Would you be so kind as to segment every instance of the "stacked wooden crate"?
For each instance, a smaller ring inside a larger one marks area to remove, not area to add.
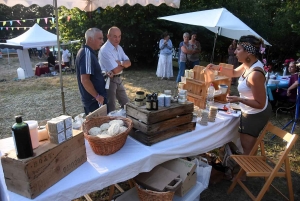
[[[126,108],[126,114],[128,118],[132,119],[134,128],[130,134],[132,137],[146,145],[151,145],[161,141],[172,137],[178,135],[191,131],[195,129],[195,122],[192,122],[193,116],[192,112],[194,108],[194,103],[189,102],[185,104],[171,103],[171,107],[159,107],[158,110],[147,110],[145,106],[137,106],[132,103],[127,103]]]
[[[194,103],[194,105],[199,107],[200,108],[204,109],[206,106],[207,90],[210,85],[210,83],[212,83],[215,89],[219,91],[219,85],[223,84],[228,86],[228,90],[226,94],[224,94],[216,95],[214,99],[216,102],[225,103],[226,103],[226,95],[230,92],[231,82],[231,78],[228,77],[224,75],[220,72],[218,72],[218,75],[212,75],[212,82],[208,82],[207,79],[202,71],[206,68],[202,66],[196,66],[193,68],[194,74],[194,78],[186,78],[186,84],[182,87],[187,90],[187,97],[188,101],[190,101]],[[226,64],[222,63],[218,64],[221,65],[223,69],[224,68],[233,68],[233,65]]]

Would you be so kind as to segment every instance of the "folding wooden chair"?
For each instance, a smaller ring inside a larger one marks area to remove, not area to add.
[[[227,194],[231,193],[237,183],[242,187],[251,198],[252,200],[259,201],[261,200],[266,192],[269,188],[271,186],[285,198],[285,199],[293,201],[294,197],[292,185],[291,175],[289,159],[288,155],[290,151],[295,143],[299,135],[289,133],[275,126],[268,122],[255,144],[249,155],[232,155],[231,157],[239,164],[241,168],[239,172],[229,188]],[[275,162],[270,159],[266,157],[264,145],[263,140],[267,132],[273,133],[287,142],[285,149],[281,154],[282,154],[278,160],[278,162]],[[247,177],[265,177],[265,183],[256,198],[240,179],[241,176],[246,173]],[[285,177],[287,181],[287,185],[289,192],[289,199],[284,195],[276,188],[271,184],[275,177]],[[256,156],[259,146],[260,146],[261,156]],[[284,169],[282,166],[284,163]]]

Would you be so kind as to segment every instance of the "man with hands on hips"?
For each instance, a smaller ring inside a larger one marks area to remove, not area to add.
[[[98,54],[99,63],[101,67],[102,72],[104,72],[109,77],[107,81],[106,87],[107,91],[107,100],[108,112],[114,111],[116,108],[116,98],[123,109],[129,100],[128,98],[120,76],[122,73],[124,68],[127,68],[131,66],[131,63],[128,57],[124,52],[121,46],[119,45],[121,40],[121,30],[117,27],[111,27],[108,31],[107,37],[108,39],[104,45],[101,48]]]
[[[76,68],[77,79],[82,101],[84,106],[84,110],[86,115],[98,109],[101,105],[106,103],[106,98],[105,81],[101,71],[95,51],[96,50],[100,49],[103,43],[103,35],[102,31],[97,28],[89,28],[85,34],[86,44],[78,51],[75,62]]]

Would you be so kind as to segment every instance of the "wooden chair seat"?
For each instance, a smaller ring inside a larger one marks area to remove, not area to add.
[[[233,155],[235,156],[231,156],[245,171],[246,172],[246,176],[251,177],[269,177],[273,170],[273,168],[267,163],[266,162],[267,158],[263,156],[253,156],[237,155]],[[285,172],[278,172],[274,175],[276,175],[276,177],[283,177],[285,176]],[[282,168],[280,169],[283,171],[284,171]]]
[[[232,155],[231,157],[239,164],[241,168],[239,172],[233,181],[229,188],[227,193],[231,193],[237,183],[242,187],[252,200],[259,201],[261,200],[266,192],[269,188],[271,186],[281,195],[286,199],[293,201],[294,199],[292,184],[290,167],[288,155],[293,146],[298,138],[298,135],[289,133],[284,131],[268,122],[261,134],[258,138],[254,146],[249,155]],[[284,151],[281,154],[277,162],[275,162],[266,156],[263,140],[267,132],[272,133],[286,141],[287,144]],[[258,195],[255,197],[246,186],[240,179],[243,174],[246,174],[247,177],[265,177],[265,183],[262,188]],[[285,177],[287,181],[287,185],[289,194],[289,199],[282,193],[276,188],[272,184],[275,177]],[[260,148],[261,154],[260,156],[256,156],[259,146]],[[284,168],[282,167],[284,164]]]

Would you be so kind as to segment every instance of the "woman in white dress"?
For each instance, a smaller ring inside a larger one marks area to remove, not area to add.
[[[159,44],[160,52],[157,69],[156,75],[158,76],[156,77],[161,77],[161,79],[168,78],[166,79],[170,79],[170,77],[173,77],[173,73],[172,56],[172,50],[173,46],[168,33],[166,32],[162,34],[163,38],[161,39]]]

